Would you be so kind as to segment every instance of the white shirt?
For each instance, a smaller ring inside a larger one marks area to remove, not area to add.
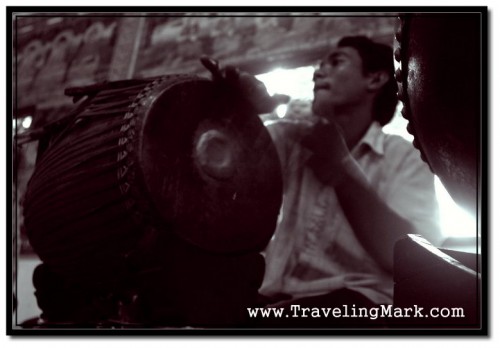
[[[385,304],[392,303],[393,291],[393,280],[391,275],[382,269],[358,241],[339,204],[334,188],[319,182],[311,169],[304,165],[312,154],[309,150],[301,146],[300,140],[306,128],[301,122],[278,121],[267,125],[279,154],[284,178],[284,193],[282,209],[276,231],[266,250],[266,272],[260,292],[266,295],[285,293],[297,298],[323,294],[342,288],[358,291],[376,303]],[[351,152],[374,189],[378,194],[393,210],[413,224],[417,232],[432,242],[437,241],[440,237],[438,225],[438,207],[435,195],[433,176],[428,167],[420,158],[419,153],[410,143],[398,136],[383,133],[378,123],[373,123],[363,138]]]

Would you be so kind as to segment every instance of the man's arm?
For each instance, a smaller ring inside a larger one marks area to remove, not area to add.
[[[342,161],[342,165],[338,169],[339,172],[335,180],[332,184],[335,188],[339,202],[347,219],[360,242],[381,266],[388,271],[392,273],[393,267],[393,251],[396,241],[404,237],[408,234],[416,232],[412,224],[394,211],[380,198],[378,194],[368,181],[353,157],[349,155]]]
[[[381,266],[389,272],[393,270],[393,249],[396,242],[407,234],[416,232],[411,222],[402,217],[385,202],[371,185],[355,160],[350,153],[339,126],[334,123],[327,123],[323,122],[316,125],[308,136],[303,139],[302,143],[314,153],[309,163],[319,180],[335,188],[339,202],[349,223],[359,241]]]

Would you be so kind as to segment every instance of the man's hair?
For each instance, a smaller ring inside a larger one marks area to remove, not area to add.
[[[381,71],[387,72],[389,76],[389,80],[381,89],[375,99],[374,104],[374,120],[379,122],[382,126],[390,122],[393,117],[398,100],[397,97],[397,83],[394,76],[394,69],[393,52],[391,47],[387,45],[375,42],[364,36],[349,36],[341,39],[338,43],[338,47],[351,47],[356,49],[361,58],[363,66],[363,74]]]

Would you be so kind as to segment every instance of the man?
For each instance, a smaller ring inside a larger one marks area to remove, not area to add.
[[[397,102],[392,51],[390,47],[376,43],[365,37],[347,37],[342,39],[314,73],[314,90],[313,111],[321,120],[313,125],[299,122],[276,121],[267,125],[279,153],[284,177],[284,194],[282,210],[276,232],[266,251],[266,273],[260,292],[272,302],[287,299],[277,306],[339,307],[345,304],[364,307],[392,303],[393,287],[393,249],[396,241],[410,233],[419,233],[436,244],[440,238],[437,222],[437,204],[434,193],[433,176],[412,145],[399,137],[385,134],[380,130],[393,116]],[[335,323],[351,325],[353,320],[339,321]],[[311,320],[311,326],[319,325],[319,321]],[[258,95],[254,87],[249,94]],[[239,80],[249,84],[246,77]],[[297,324],[303,326],[307,326],[307,321]]]

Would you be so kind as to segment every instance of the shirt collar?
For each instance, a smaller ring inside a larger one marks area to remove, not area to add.
[[[363,137],[353,149],[351,153],[356,153],[360,151],[362,144],[366,144],[376,153],[380,155],[384,155],[384,133],[382,132],[382,128],[378,122],[373,122],[370,126],[367,131]]]

